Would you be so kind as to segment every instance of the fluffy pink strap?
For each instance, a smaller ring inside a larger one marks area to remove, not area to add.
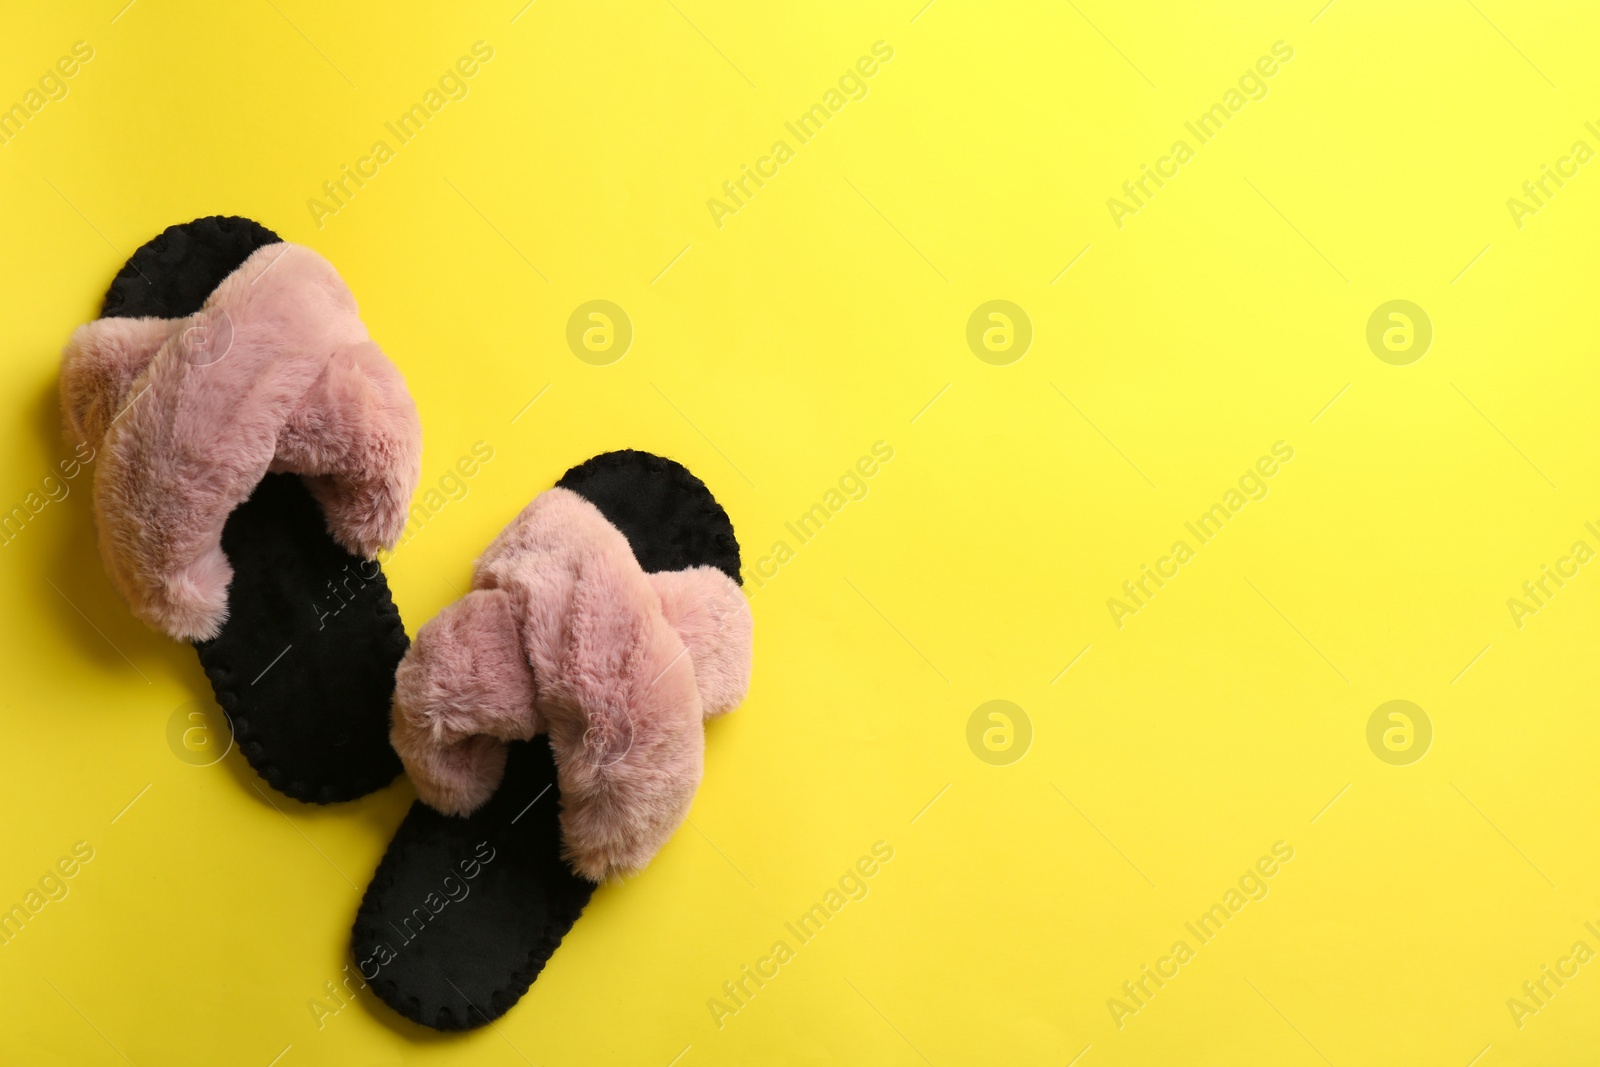
[[[325,258],[302,246],[279,243],[260,248],[221,283],[198,313],[183,319],[103,318],[78,328],[63,352],[62,400],[69,428],[99,454],[94,496],[102,555],[114,583],[140,618],[178,639],[215,637],[226,617],[231,569],[219,543],[225,520],[270,470],[300,473],[322,505],[332,535],[348,550],[369,557],[398,540],[420,472],[420,425],[402,377],[368,336],[351,293]]]
[[[542,493],[493,543],[476,565],[473,591],[422,627],[397,674],[392,739],[424,802],[450,814],[470,813],[494,794],[504,770],[506,741],[547,733],[556,759],[567,855],[577,872],[597,882],[641,869],[682,822],[702,775],[703,718],[730,709],[744,697],[750,678],[752,620],[747,602],[735,582],[710,566],[647,576],[623,536],[590,502],[563,488]]]

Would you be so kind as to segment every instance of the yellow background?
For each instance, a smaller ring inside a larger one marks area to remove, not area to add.
[[[334,261],[422,409],[425,487],[482,440],[495,458],[387,564],[395,597],[412,631],[465,588],[475,551],[573,462],[618,446],[659,450],[704,476],[732,515],[750,564],[784,539],[796,552],[754,596],[758,659],[749,700],[710,731],[706,780],[686,825],[642,877],[601,891],[526,999],[493,1029],[444,1038],[403,1023],[366,994],[320,1022],[311,1004],[339,974],[358,897],[412,796],[408,783],[330,810],[262,796],[238,753],[202,769],[176,759],[165,734],[174,709],[209,693],[193,653],[138,626],[112,592],[96,557],[85,475],[0,550],[5,669],[0,906],[19,900],[79,840],[96,855],[0,954],[1,1060],[22,1064],[740,1063],[1580,1065],[1600,1054],[1600,963],[1590,962],[1519,1029],[1505,1003],[1600,924],[1594,649],[1600,580],[1592,563],[1518,629],[1505,603],[1600,520],[1593,274],[1600,164],[1590,163],[1519,229],[1505,203],[1600,120],[1600,19],[1575,5],[1351,0],[1209,5],[924,1],[771,5],[662,0],[602,6],[558,0],[423,6],[108,1],[9,6],[0,38],[0,104],[16,101],[80,39],[95,55],[0,153],[2,506],[20,504],[67,454],[55,408],[57,353],[131,251],[167,225],[214,212],[250,215]],[[1105,604],[1280,439],[1295,459],[1121,629]],[[1121,1029],[1106,1006],[1280,839],[1295,859]],[[707,1004],[879,840],[895,858],[737,1014],[717,1025]],[[720,229],[705,203],[881,39],[895,56]],[[1105,205],[1281,39],[1294,58],[1120,230]],[[336,214],[316,222],[307,204],[480,39],[495,57]],[[1394,298],[1420,304],[1435,327],[1431,351],[1408,367],[1380,362],[1364,340],[1372,310]],[[567,350],[568,315],[596,297],[625,308],[636,336],[620,362],[592,367]],[[991,298],[1024,307],[1036,336],[1021,361],[994,367],[967,348],[967,316]],[[1392,698],[1423,707],[1436,733],[1424,759],[1392,767],[1367,748],[1367,718]],[[996,767],[968,748],[968,717],[996,698],[1023,708],[1033,733],[1024,759]],[[785,530],[881,439],[895,457],[806,545]]]

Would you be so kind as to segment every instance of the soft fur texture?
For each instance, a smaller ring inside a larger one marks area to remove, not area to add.
[[[422,799],[441,812],[464,815],[485,803],[499,786],[506,766],[506,741],[527,739],[542,731],[542,721],[535,706],[535,676],[525,655],[510,595],[499,589],[476,589],[424,625],[397,671],[390,743],[403,757]]]
[[[597,882],[640,870],[681,824],[702,775],[703,717],[728,710],[740,701],[749,686],[752,624],[748,604],[734,581],[712,566],[646,575],[625,538],[587,499],[559,487],[539,495],[477,561],[472,592],[422,628],[397,675],[392,740],[424,801],[450,815],[471,812],[493,794],[503,772],[506,742],[547,732],[557,761],[565,852],[577,873]]]
[[[219,543],[225,520],[269,471],[301,474],[324,511],[330,532],[346,550],[368,557],[399,539],[420,473],[420,425],[401,375],[368,336],[351,293],[326,259],[301,246],[279,242],[258,249],[218,286],[198,313],[182,319],[102,318],[77,329],[63,353],[62,398],[68,427],[98,452],[94,496],[101,551],[110,575],[138,617],[178,639],[210,639],[225,621],[231,569]]]
[[[685,644],[694,666],[696,682],[706,720],[730,711],[742,701],[749,687],[752,658],[752,618],[747,602],[738,585],[715,567],[701,566],[678,571],[651,573],[648,580],[660,599],[665,618]]]

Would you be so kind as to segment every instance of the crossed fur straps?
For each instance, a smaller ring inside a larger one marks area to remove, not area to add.
[[[198,640],[216,637],[227,617],[227,589],[233,573],[219,542],[228,516],[270,471],[300,474],[324,511],[330,533],[347,550],[366,557],[394,544],[405,527],[407,505],[420,477],[421,428],[401,374],[370,338],[348,288],[325,258],[303,246],[280,242],[258,248],[216,288],[198,313],[184,318],[101,318],[77,328],[63,353],[62,404],[70,432],[97,450],[94,504],[102,555],[113,582],[139,618],[175,638]]]
[[[468,814],[496,791],[505,769],[508,742],[547,734],[556,760],[566,855],[577,872],[597,883],[641,870],[683,821],[703,771],[704,721],[739,704],[750,680],[752,620],[749,605],[735,581],[709,565],[646,574],[623,536],[589,500],[560,487],[539,495],[496,539],[476,565],[472,591],[421,628],[397,675],[391,739],[424,802],[448,814]]]

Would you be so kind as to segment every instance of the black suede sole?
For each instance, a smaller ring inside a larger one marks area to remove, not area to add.
[[[679,463],[650,453],[634,450],[619,450],[598,455],[568,471],[557,484],[588,499],[627,537],[641,567],[647,572],[678,570],[700,565],[713,565],[741,584],[739,548],[729,516],[702,481]]]
[[[259,248],[281,240],[278,235],[250,219],[239,217],[210,216],[170,227],[138,249],[117,274],[103,301],[101,317],[184,317],[198,312],[215,287]]]
[[[418,801],[413,804],[390,845],[364,897],[352,932],[352,953],[358,968],[377,996],[405,1018],[442,1031],[477,1028],[503,1015],[524,995],[589,900],[596,886],[573,873],[562,859],[555,763],[545,738],[511,744],[503,783],[488,803],[467,818],[447,817]]]
[[[389,784],[402,768],[386,737],[395,670],[409,643],[379,565],[349,554],[331,537],[320,508],[297,475],[269,474],[226,522],[221,545],[235,573],[228,592],[228,617],[218,637],[194,645],[246,760],[274,789],[297,800],[324,803],[354,799]],[[280,239],[272,231],[246,218],[213,216],[171,227],[138,249],[121,270],[104,298],[103,317],[182,317],[197,312],[211,292],[255,250]]]
[[[357,798],[389,784],[403,769],[388,740],[394,674],[410,643],[378,563],[348,553],[329,536],[321,509],[297,475],[269,474],[227,520],[221,544],[235,571],[229,590],[229,616],[218,637],[194,645],[243,755],[272,788],[294,799],[322,804]]]
[[[545,737],[511,744],[503,782],[487,804],[466,818],[443,816],[417,800],[396,833],[361,903],[352,932],[352,952],[357,966],[377,997],[407,1019],[442,1031],[480,1027],[503,1015],[525,994],[586,905],[596,886],[573,873],[563,859],[555,763]],[[739,550],[729,518],[702,481],[675,462],[648,453],[625,451],[604,454],[570,470],[558,484],[588,498],[626,535],[643,568],[650,572],[713,564],[738,579]]]

